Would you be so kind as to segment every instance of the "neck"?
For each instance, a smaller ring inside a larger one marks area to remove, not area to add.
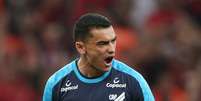
[[[102,71],[96,69],[96,67],[91,64],[86,58],[82,57],[79,58],[81,59],[79,59],[77,64],[78,66],[78,68],[82,75],[83,75],[90,78],[97,77],[103,74],[103,72],[100,72]]]

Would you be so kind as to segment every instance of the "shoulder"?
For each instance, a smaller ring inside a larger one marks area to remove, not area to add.
[[[72,62],[66,65],[59,70],[57,71],[51,76],[50,77],[47,81],[45,87],[43,97],[43,101],[51,101],[52,97],[52,92],[55,85],[63,78],[67,75],[72,72],[75,65],[75,61]]]
[[[112,65],[114,69],[124,73],[133,77],[138,80],[138,79],[143,78],[141,74],[134,69],[122,62],[118,60],[114,60]]]
[[[124,73],[128,75],[129,75],[135,79],[136,79],[140,86],[142,90],[144,98],[144,101],[154,101],[154,98],[150,88],[148,84],[142,75],[134,69],[122,62],[117,60],[114,60],[112,64],[112,65],[114,69]]]
[[[72,70],[73,72],[73,66],[74,68],[73,64],[74,66],[74,61],[66,65],[57,71],[52,75],[50,77],[47,82],[48,83],[56,83],[60,80],[65,76],[68,75]]]

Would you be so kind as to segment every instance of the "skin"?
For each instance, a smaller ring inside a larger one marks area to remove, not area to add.
[[[110,70],[112,64],[112,60],[108,63],[104,60],[108,57],[113,57],[115,56],[116,40],[116,35],[112,26],[111,26],[107,28],[91,28],[90,33],[91,35],[86,39],[88,40],[84,42],[82,41],[77,41],[75,44],[77,50],[80,54],[80,58],[78,61],[78,68],[82,74],[88,77],[96,77],[101,75],[106,72]]]

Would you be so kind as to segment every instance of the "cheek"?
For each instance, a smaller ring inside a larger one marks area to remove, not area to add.
[[[106,52],[107,48],[105,47],[99,47],[98,46],[97,51],[99,54],[104,54]]]
[[[105,49],[103,48],[98,47],[94,47],[94,48],[89,49],[88,53],[91,55],[96,56],[100,56],[104,54],[105,53]]]
[[[104,56],[102,52],[99,50],[97,50],[93,49],[89,51],[88,50],[87,55],[90,60],[91,61],[93,62],[91,63],[96,63],[101,61],[103,56]]]

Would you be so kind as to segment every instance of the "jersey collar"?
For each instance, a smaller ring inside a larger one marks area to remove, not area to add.
[[[108,78],[108,76],[110,73],[112,68],[109,68],[111,69],[107,72],[106,72],[102,75],[96,78],[90,78],[84,77],[81,73],[80,75],[80,71],[78,69],[76,62],[78,59],[76,59],[73,64],[74,65],[73,68],[74,66],[74,71],[79,80],[80,80],[85,83],[97,83],[103,81],[107,76]]]

